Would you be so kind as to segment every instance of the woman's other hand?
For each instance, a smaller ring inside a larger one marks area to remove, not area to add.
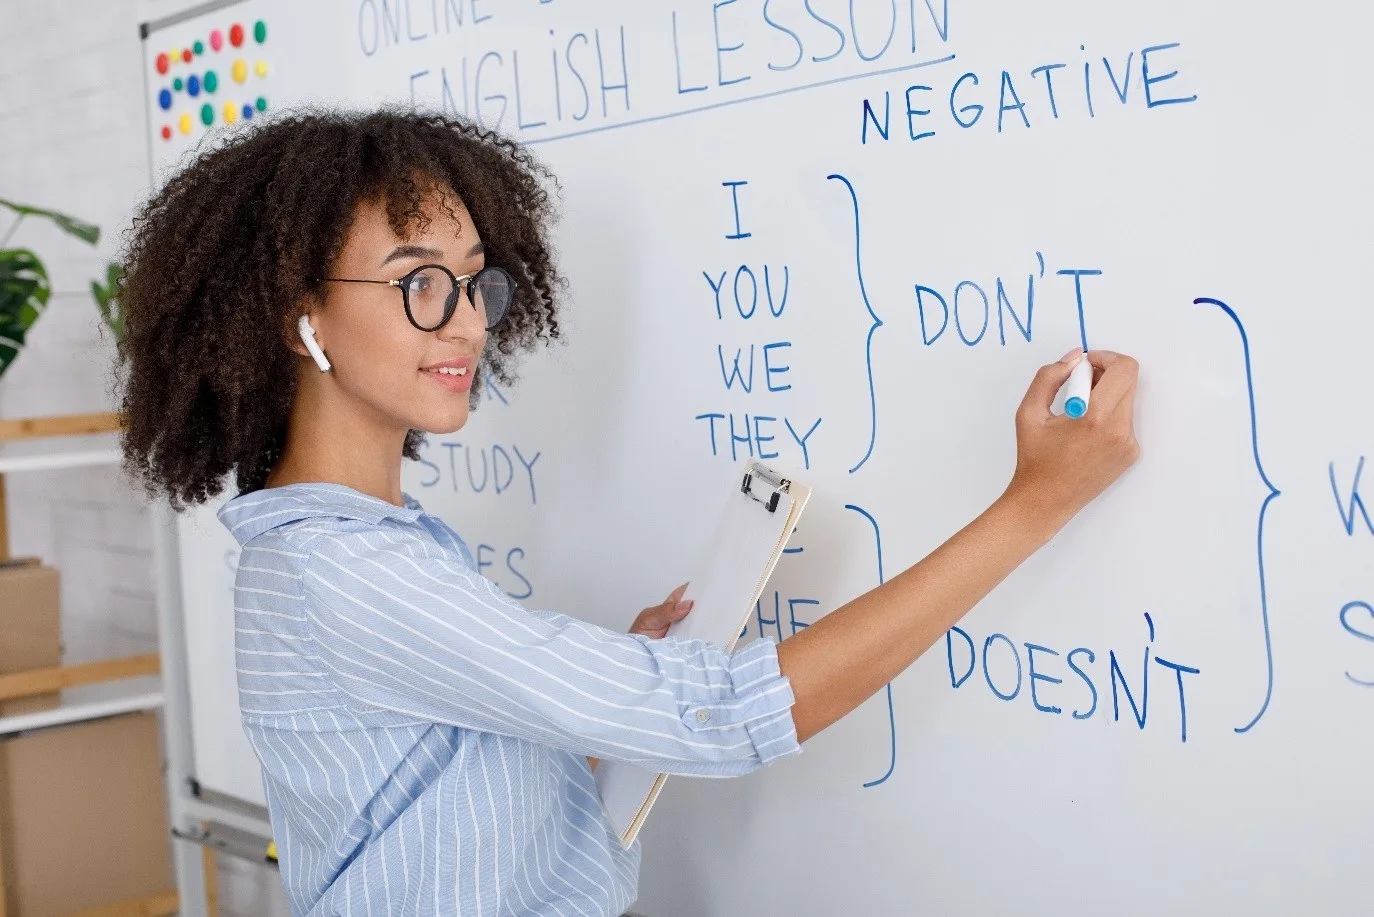
[[[665,637],[670,626],[685,617],[692,609],[693,601],[681,601],[687,587],[685,582],[672,592],[662,604],[642,610],[629,629],[629,633],[641,635],[655,639],[659,639]]]
[[[664,638],[670,626],[683,618],[690,612],[693,605],[691,601],[682,602],[682,596],[688,586],[684,583],[672,592],[662,604],[644,609],[636,618],[628,632],[656,639]],[[597,758],[587,757],[589,766],[594,772],[599,762]]]

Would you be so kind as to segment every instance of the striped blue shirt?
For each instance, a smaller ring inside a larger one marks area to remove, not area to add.
[[[619,915],[635,900],[640,847],[623,848],[604,815],[586,756],[625,761],[670,774],[739,776],[799,749],[790,708],[795,699],[771,641],[759,639],[731,655],[705,641],[620,634],[554,612],[526,610],[478,573],[470,552],[454,531],[408,496],[402,508],[340,485],[311,483],[255,491],[229,500],[218,515],[242,546],[235,589],[238,685],[243,725],[259,759],[288,901],[294,915]]]

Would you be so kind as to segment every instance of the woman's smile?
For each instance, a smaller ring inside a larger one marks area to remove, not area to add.
[[[459,393],[466,393],[472,388],[472,373],[471,368],[474,361],[470,358],[457,358],[444,361],[421,369],[422,374],[452,392]]]

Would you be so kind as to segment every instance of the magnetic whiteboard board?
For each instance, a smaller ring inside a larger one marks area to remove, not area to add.
[[[554,0],[307,0],[283,5],[249,0],[154,31],[146,42],[150,146],[160,176],[233,108],[401,101],[467,114],[531,144],[564,183],[561,260],[572,282],[563,345],[526,360],[520,385],[491,392],[462,432],[432,439],[405,488],[463,533],[489,577],[521,600],[621,629],[682,579],[708,534],[709,513],[663,521],[653,511],[655,481],[667,474],[707,493],[728,483],[735,460],[760,455],[816,487],[811,509],[757,610],[754,636],[784,637],[929,552],[1000,493],[1014,466],[1012,414],[1034,369],[1081,341],[1139,357],[1141,463],[889,687],[787,762],[737,781],[673,781],[645,831],[639,911],[656,916],[757,914],[1368,913],[1374,905],[1367,851],[1374,818],[1374,486],[1370,359],[1374,319],[1364,287],[1371,250],[1371,127],[1362,110],[1370,13],[1333,0],[1302,4],[767,0],[649,3]],[[207,508],[179,522],[198,778],[207,787],[261,802],[256,764],[239,727],[232,661],[232,542]],[[206,45],[161,75],[157,56]],[[209,69],[219,76],[206,127],[200,123]],[[207,44],[242,24],[243,44]]]

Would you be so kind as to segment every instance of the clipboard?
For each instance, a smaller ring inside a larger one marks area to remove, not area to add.
[[[668,635],[695,638],[715,643],[732,653],[798,521],[811,493],[810,488],[754,460],[748,461],[738,484],[726,498],[698,573],[689,583],[683,599],[696,602],[692,613],[669,628]],[[593,773],[604,811],[626,848],[632,845],[669,776],[622,762],[601,760]]]

